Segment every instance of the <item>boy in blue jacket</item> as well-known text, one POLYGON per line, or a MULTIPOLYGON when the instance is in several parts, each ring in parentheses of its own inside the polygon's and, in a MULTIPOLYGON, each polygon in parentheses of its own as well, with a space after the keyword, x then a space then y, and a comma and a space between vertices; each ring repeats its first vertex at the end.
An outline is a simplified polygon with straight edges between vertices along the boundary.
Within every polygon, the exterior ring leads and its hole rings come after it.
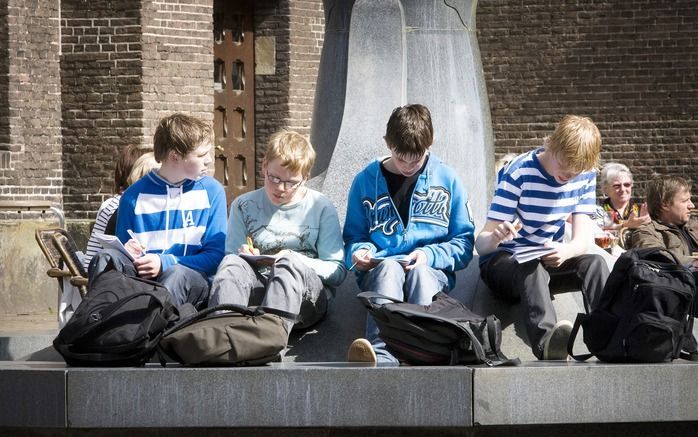
POLYGON ((177 113, 161 119, 154 135, 154 157, 161 165, 160 169, 152 171, 128 188, 120 200, 116 235, 134 259, 119 250, 107 249, 99 252, 90 263, 88 273, 90 280, 105 270, 112 267, 127 274, 157 281, 165 286, 178 304, 188 302, 199 308, 205 307, 208 298, 210 281, 224 255, 226 227, 226 198, 222 185, 206 173, 213 159, 211 154, 213 135, 210 125, 197 118, 177 113))
MULTIPOLYGON (((429 305, 436 293, 452 289, 455 284, 455 271, 465 268, 473 257, 474 227, 469 210, 467 195, 458 174, 428 151, 433 141, 433 130, 430 112, 425 106, 413 104, 395 108, 389 119, 384 139, 391 154, 371 163, 355 177, 349 193, 346 218, 343 234, 345 245, 345 264, 357 272, 357 280, 361 289, 373 291, 414 304, 429 305), (394 259, 375 260, 399 255, 408 261, 407 265, 394 259)), ((367 315, 366 339, 356 339, 348 350, 348 361, 399 363, 387 350, 372 316, 367 315)))

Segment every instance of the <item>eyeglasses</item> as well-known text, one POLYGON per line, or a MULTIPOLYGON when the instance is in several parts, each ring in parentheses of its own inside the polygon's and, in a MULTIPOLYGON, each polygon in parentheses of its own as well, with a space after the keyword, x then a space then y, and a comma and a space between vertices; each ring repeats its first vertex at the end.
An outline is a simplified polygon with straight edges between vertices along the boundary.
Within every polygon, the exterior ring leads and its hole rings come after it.
POLYGON ((278 186, 282 186, 284 190, 294 190, 299 187, 304 180, 296 181, 286 181, 279 178, 268 173, 267 173, 266 177, 268 181, 274 185, 278 186))
POLYGON ((615 190, 619 190, 622 188, 632 188, 633 184, 634 183, 628 182, 620 184, 613 184, 612 187, 615 190))

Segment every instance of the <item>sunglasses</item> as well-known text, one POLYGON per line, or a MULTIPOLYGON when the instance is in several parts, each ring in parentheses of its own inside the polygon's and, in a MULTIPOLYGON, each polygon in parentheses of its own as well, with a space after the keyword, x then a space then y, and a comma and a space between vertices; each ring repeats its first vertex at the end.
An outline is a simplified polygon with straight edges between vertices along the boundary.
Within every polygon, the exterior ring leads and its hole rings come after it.
POLYGON ((622 188, 631 188, 633 185, 633 183, 629 182, 625 182, 627 183, 620 184, 616 184, 612 185, 612 188, 615 190, 619 190, 622 188))

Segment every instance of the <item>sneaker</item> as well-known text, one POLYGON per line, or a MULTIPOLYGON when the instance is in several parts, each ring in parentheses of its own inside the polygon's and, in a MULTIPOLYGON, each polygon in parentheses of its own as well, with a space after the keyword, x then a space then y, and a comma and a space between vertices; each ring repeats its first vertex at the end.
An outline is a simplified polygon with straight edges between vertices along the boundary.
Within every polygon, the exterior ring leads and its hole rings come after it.
POLYGON ((568 342, 573 326, 571 322, 566 320, 559 320, 547 334, 544 342, 543 353, 543 360, 566 360, 568 356, 567 347, 568 342))
POLYGON ((347 361, 352 362, 360 362, 375 363, 377 362, 377 358, 372 346, 369 341, 363 338, 359 338, 354 340, 350 346, 347 353, 347 361))

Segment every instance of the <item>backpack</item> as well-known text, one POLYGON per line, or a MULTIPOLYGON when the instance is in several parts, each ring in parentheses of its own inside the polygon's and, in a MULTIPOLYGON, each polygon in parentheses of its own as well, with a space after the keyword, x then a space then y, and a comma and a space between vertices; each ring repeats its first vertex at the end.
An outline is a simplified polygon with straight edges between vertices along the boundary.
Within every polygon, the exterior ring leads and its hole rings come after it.
POLYGON ((618 258, 599 298, 598 305, 588 314, 578 313, 568 344, 568 352, 574 359, 582 361, 594 356, 603 361, 612 362, 665 362, 680 357, 685 342, 692 334, 693 318, 690 314, 694 299, 695 281, 693 274, 681 264, 671 252, 658 248, 629 249, 618 258), (576 356, 572 353, 573 345, 580 325, 583 329, 583 339, 590 353, 576 356))
POLYGON ((177 309, 170 294, 163 285, 141 278, 129 276, 117 270, 106 270, 90 281, 88 293, 79 305, 71 318, 59 332, 53 343, 54 348, 62 355, 67 364, 74 366, 138 366, 147 362, 154 353, 157 345, 166 328, 174 323, 179 317, 180 310, 177 309))
POLYGON ((462 303, 442 292, 436 294, 432 303, 426 306, 407 303, 373 292, 361 292, 357 296, 372 315, 379 329, 380 338, 386 343, 386 349, 401 361, 414 365, 437 365, 486 364, 490 366, 520 364, 519 358, 509 359, 500 351, 502 335, 500 321, 494 316, 483 317, 474 313, 462 303), (378 304, 373 301, 377 299, 385 299, 393 303, 378 304))
MULTIPOLYGON (((269 313, 277 310, 259 307, 252 308, 231 304, 222 304, 201 311, 181 321, 166 331, 159 343, 158 351, 167 355, 184 365, 209 366, 247 366, 262 365, 272 361, 280 361, 280 354, 287 345, 288 335, 282 317, 269 313)), ((293 315, 283 313, 284 317, 294 319, 293 315)))

